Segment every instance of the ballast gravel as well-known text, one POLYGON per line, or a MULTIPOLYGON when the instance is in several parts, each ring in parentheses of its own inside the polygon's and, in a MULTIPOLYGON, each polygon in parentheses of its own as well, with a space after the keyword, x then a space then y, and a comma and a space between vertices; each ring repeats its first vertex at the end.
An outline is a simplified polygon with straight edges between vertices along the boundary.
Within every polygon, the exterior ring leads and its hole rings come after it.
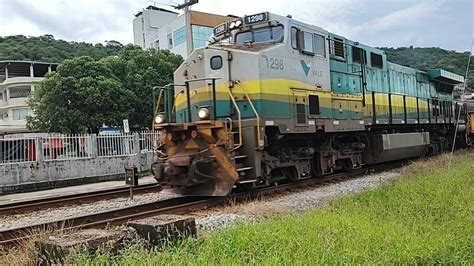
POLYGON ((1 231, 13 228, 20 227, 50 222, 95 213, 101 212, 144 204, 176 197, 178 196, 172 192, 163 191, 159 192, 153 192, 133 196, 133 200, 127 197, 104 200, 80 205, 70 205, 53 209, 46 209, 28 213, 4 216, 0 216, 0 229, 1 231))
POLYGON ((228 207, 195 213, 199 218, 195 219, 198 226, 204 233, 228 227, 237 222, 254 222, 266 217, 271 217, 277 215, 308 211, 308 210, 324 206, 328 203, 330 199, 347 194, 355 193, 374 188, 399 176, 399 173, 393 172, 382 172, 340 182, 319 187, 311 187, 299 190, 296 192, 289 192, 283 195, 228 207))
MULTIPOLYGON (((320 207, 327 203, 329 199, 345 194, 354 193, 373 188, 383 183, 395 178, 400 175, 395 172, 382 172, 332 184, 325 185, 320 187, 310 187, 287 193, 278 195, 268 198, 228 207, 218 208, 193 213, 196 217, 196 224, 199 230, 199 234, 203 234, 231 226, 237 222, 255 222, 262 218, 269 217, 280 214, 285 214, 306 211, 313 208, 320 207)), ((162 191, 160 192, 143 194, 134 196, 133 200, 126 198, 119 198, 99 201, 97 202, 79 205, 71 205, 53 209, 49 209, 23 214, 4 216, 0 216, 0 229, 1 231, 16 227, 20 227, 66 219, 78 216, 138 205, 175 197, 179 196, 169 191, 162 191)))

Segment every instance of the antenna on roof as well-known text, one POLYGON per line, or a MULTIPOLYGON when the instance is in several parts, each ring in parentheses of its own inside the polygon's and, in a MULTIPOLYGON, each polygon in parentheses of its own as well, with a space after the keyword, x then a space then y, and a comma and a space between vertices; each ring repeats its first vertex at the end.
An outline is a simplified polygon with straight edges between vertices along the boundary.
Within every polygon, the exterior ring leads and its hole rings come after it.
POLYGON ((190 55, 193 50, 193 43, 192 34, 191 19, 191 15, 189 9, 192 5, 196 4, 200 1, 198 0, 184 0, 186 1, 182 4, 175 6, 174 7, 174 8, 179 10, 184 9, 185 20, 186 32, 187 32, 186 37, 187 54, 190 55))
POLYGON ((179 10, 184 9, 185 9, 186 12, 186 8, 187 9, 191 6, 198 3, 200 1, 198 0, 184 0, 186 1, 182 4, 181 4, 174 6, 174 8, 179 10))

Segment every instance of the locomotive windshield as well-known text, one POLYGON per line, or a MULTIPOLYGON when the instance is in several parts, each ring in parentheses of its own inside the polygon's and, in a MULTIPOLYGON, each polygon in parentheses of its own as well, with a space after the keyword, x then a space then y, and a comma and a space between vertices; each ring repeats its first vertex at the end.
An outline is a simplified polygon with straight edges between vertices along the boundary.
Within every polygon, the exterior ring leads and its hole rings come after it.
POLYGON ((281 25, 271 27, 262 29, 257 29, 238 33, 235 38, 235 42, 240 44, 249 43, 269 43, 267 42, 276 43, 281 43, 283 40, 284 33, 282 24, 281 25))

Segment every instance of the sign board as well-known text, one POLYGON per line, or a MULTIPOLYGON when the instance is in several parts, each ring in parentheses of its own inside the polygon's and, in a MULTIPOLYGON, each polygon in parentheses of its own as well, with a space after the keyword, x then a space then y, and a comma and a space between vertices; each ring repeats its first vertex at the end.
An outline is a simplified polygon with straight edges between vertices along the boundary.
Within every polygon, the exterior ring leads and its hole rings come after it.
POLYGON ((138 171, 137 167, 134 167, 130 168, 125 168, 125 182, 127 185, 134 186, 138 186, 138 171))
POLYGON ((262 22, 266 21, 269 19, 268 14, 267 12, 263 12, 257 14, 246 16, 244 18, 244 23, 246 24, 250 24, 262 22))
POLYGON ((124 133, 129 133, 130 131, 129 127, 129 123, 128 119, 124 119, 123 121, 123 125, 124 133))
POLYGON ((221 24, 214 28, 213 31, 214 36, 218 36, 224 34, 228 29, 228 27, 227 23, 222 23, 224 24, 221 24))

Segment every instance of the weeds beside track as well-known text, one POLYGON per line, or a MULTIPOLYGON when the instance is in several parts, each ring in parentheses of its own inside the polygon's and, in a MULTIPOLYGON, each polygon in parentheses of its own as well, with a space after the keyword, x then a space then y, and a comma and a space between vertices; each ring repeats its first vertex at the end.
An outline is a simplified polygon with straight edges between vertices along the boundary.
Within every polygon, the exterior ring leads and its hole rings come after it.
POLYGON ((395 181, 372 190, 334 200, 328 207, 299 216, 286 216, 265 220, 256 224, 239 224, 198 240, 190 239, 179 244, 166 247, 162 250, 149 251, 134 246, 115 257, 106 253, 92 258, 82 254, 72 259, 77 264, 101 264, 113 262, 119 264, 148 264, 153 263, 182 265, 219 264, 262 264, 266 265, 285 264, 289 265, 366 263, 371 264, 426 264, 449 263, 474 264, 473 253, 474 220, 472 215, 474 198, 474 153, 458 155, 450 169, 447 168, 447 156, 444 155, 413 164, 401 170, 402 176, 395 181))

